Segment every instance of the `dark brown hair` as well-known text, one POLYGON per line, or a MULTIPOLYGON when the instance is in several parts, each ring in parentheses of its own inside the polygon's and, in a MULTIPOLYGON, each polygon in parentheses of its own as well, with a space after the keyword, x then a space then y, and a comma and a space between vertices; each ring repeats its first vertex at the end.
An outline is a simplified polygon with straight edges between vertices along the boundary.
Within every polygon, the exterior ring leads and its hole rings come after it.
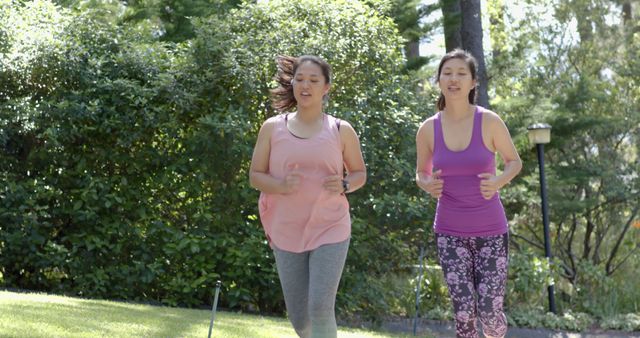
MULTIPOLYGON (((436 82, 439 82, 440 75, 443 67, 446 62, 452 59, 460 59, 464 61, 468 66, 472 76, 472 80, 477 80, 477 60, 468 52, 464 50, 460 49, 454 49, 442 57, 438 69, 437 77, 436 78, 436 82)), ((477 94, 476 87, 475 87, 469 91, 468 99, 470 104, 475 104, 477 100, 477 94)), ((437 102, 437 109, 442 112, 446 105, 445 98, 441 92, 437 102)))
POLYGON ((331 84, 331 67, 327 62, 316 56, 308 55, 304 55, 299 57, 283 56, 276 57, 277 67, 277 73, 274 79, 279 86, 271 90, 271 99, 273 108, 280 112, 291 110, 297 106, 297 102, 294 96, 292 81, 299 66, 305 62, 313 62, 321 68, 324 79, 327 84, 331 84))

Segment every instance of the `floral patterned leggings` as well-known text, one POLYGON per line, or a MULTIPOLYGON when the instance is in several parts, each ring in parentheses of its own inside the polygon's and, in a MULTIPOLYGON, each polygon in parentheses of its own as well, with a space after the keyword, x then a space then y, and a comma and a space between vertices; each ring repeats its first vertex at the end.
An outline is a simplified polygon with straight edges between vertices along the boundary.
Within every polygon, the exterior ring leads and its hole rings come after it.
POLYGON ((504 337, 507 330, 507 321, 503 309, 507 273, 508 253, 508 232, 502 235, 483 237, 464 237, 436 234, 439 258, 448 287, 451 300, 454 308, 456 323, 456 336, 462 338, 476 338, 480 336, 476 327, 476 317, 480 320, 484 334, 493 337, 504 337))

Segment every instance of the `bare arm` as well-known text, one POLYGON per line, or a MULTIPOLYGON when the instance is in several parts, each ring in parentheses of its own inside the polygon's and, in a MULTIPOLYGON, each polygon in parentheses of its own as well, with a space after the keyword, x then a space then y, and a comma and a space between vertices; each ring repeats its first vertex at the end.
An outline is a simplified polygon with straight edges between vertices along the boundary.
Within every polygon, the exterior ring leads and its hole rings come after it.
POLYGON ((494 130, 493 144, 503 161, 504 167, 502 174, 497 177, 501 187, 507 184, 519 173, 522 168, 522 162, 513 143, 513 142, 507 127, 504 122, 497 115, 497 120, 492 126, 494 130))
POLYGON ((439 198, 441 195, 443 187, 443 182, 439 177, 440 171, 433 172, 433 143, 434 133, 433 120, 431 119, 424 122, 420 127, 416 135, 416 150, 417 154, 416 171, 416 183, 420 188, 428 193, 435 198, 439 198))
POLYGON ((269 174, 270 142, 271 136, 274 126, 273 120, 267 120, 262 126, 259 132, 252 158, 250 169, 250 185, 262 192, 278 194, 286 194, 296 190, 300 182, 300 174, 295 171, 288 175, 284 180, 275 178, 269 174))
POLYGON ((350 186, 348 192, 352 192, 362 187, 366 182, 366 168, 362 153, 361 151, 360 142, 357 134, 351 125, 344 120, 340 129, 340 134, 343 146, 343 158, 347 173, 344 179, 349 182, 350 186))
POLYGON ((489 130, 491 134, 492 145, 496 152, 498 152, 504 163, 504 168, 501 175, 495 176, 489 173, 484 173, 479 176, 484 179, 481 182, 481 192, 485 198, 490 198, 493 194, 511 181, 519 173, 522 168, 522 163, 506 126, 500 117, 494 113, 491 113, 489 120, 490 126, 489 130))
POLYGON ((344 165, 348 174, 344 178, 341 173, 326 177, 324 181, 324 188, 333 193, 347 193, 352 192, 362 187, 366 181, 366 167, 363 158, 358 137, 352 126, 347 121, 342 121, 340 131, 340 136, 341 140, 344 165), (345 192, 342 185, 343 179, 349 182, 349 189, 345 192))

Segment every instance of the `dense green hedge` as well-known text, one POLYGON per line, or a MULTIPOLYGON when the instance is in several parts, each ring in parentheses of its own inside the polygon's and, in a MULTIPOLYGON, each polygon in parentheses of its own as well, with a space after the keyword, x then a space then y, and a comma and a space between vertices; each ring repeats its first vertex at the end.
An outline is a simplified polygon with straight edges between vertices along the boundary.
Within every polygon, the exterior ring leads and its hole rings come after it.
POLYGON ((18 58, 2 58, 2 148, 0 163, 3 185, 0 201, 1 244, 0 266, 6 286, 76 294, 92 297, 153 301, 173 305, 197 306, 209 303, 216 279, 224 281, 223 307, 276 312, 283 311, 277 274, 257 216, 257 192, 248 187, 247 170, 257 131, 264 119, 273 113, 267 101, 277 55, 319 54, 334 66, 335 80, 328 111, 351 122, 360 134, 369 173, 368 186, 350 197, 354 216, 352 247, 339 301, 342 311, 380 313, 390 309, 383 295, 382 274, 402 270, 417 250, 409 241, 419 241, 431 213, 412 182, 413 132, 429 106, 418 107, 408 77, 400 75, 404 62, 400 49, 402 43, 391 20, 368 7, 352 2, 283 2, 245 5, 224 18, 215 16, 195 21, 196 38, 182 44, 164 44, 129 27, 116 25, 102 12, 71 13, 49 4, 30 8, 14 3, 5 14, 6 23, 0 31, 19 38, 29 34, 48 32, 47 38, 32 46, 28 40, 13 39, 4 48, 18 58), (53 19, 41 26, 25 25, 25 32, 11 28, 12 22, 34 22, 46 14, 53 19), (316 25, 304 24, 311 17, 316 25))

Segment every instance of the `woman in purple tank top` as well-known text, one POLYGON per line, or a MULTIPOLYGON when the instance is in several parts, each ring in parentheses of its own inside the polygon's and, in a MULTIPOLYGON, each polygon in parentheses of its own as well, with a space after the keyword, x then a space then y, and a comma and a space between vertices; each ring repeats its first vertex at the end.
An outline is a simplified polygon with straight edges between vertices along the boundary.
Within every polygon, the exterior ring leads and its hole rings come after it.
POLYGON ((261 192, 259 203, 260 219, 273 252, 289 318, 296 332, 302 338, 337 337, 337 329, 334 309, 336 294, 349 246, 351 227, 348 201, 346 195, 362 187, 366 180, 366 170, 357 134, 348 122, 339 120, 322 112, 331 86, 331 72, 329 64, 320 58, 308 55, 299 57, 278 57, 278 72, 275 78, 279 86, 272 90, 273 107, 282 113, 267 120, 260 129, 254 150, 250 170, 250 184, 261 192))
POLYGON ((416 135, 417 157, 416 182, 419 187, 438 200, 434 224, 439 258, 448 287, 455 314, 457 337, 480 337, 475 321, 479 320, 484 337, 505 337, 508 325, 503 309, 507 273, 508 253, 508 234, 507 221, 498 190, 509 183, 521 170, 522 164, 506 126, 500 117, 495 113, 476 105, 477 63, 472 55, 456 48, 441 59, 438 69, 437 80, 441 93, 437 105, 439 112, 425 121, 420 127, 416 135), (497 176, 495 162, 496 151, 504 163, 503 172, 497 176))

